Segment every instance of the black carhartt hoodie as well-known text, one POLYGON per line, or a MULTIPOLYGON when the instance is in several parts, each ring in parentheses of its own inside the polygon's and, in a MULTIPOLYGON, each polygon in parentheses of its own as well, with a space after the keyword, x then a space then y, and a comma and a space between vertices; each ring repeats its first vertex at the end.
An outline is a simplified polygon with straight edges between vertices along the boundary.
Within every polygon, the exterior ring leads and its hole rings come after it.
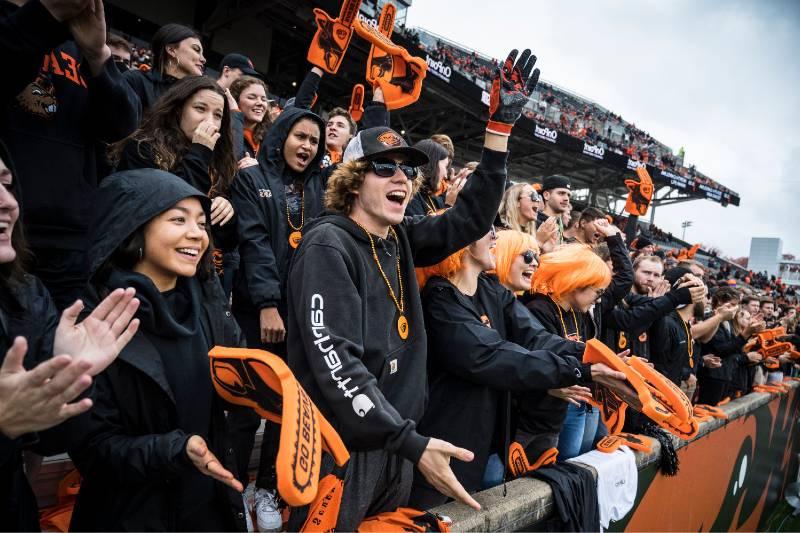
MULTIPOLYGON (((238 216, 240 239, 239 250, 241 261, 234 283, 233 296, 234 309, 249 311, 279 306, 285 300, 284 291, 290 256, 288 238, 290 231, 287 219, 285 186, 294 182, 301 182, 303 187, 304 217, 306 224, 323 211, 324 190, 321 178, 320 162, 324 154, 324 137, 325 125, 320 117, 307 109, 288 107, 270 128, 257 157, 259 165, 241 170, 231 189, 231 199, 238 216), (305 118, 313 121, 320 126, 320 138, 317 153, 301 175, 295 175, 287 166, 283 156, 283 147, 289 132, 297 121, 305 118)), ((293 219, 295 225, 299 222, 293 219)))
POLYGON ((417 463, 430 439, 417 433, 416 426, 425 408, 427 344, 420 294, 416 284, 414 267, 433 265, 487 233, 501 201, 506 175, 505 164, 506 154, 484 148, 482 161, 459 196, 457 204, 439 217, 408 217, 395 228, 398 240, 373 237, 381 266, 396 295, 400 298, 397 273, 398 250, 403 283, 404 315, 408 323, 407 339, 403 340, 398 330, 399 313, 375 262, 368 236, 355 222, 341 214, 327 214, 312 221, 293 259, 288 282, 288 363, 297 378, 352 451, 385 450, 417 463))

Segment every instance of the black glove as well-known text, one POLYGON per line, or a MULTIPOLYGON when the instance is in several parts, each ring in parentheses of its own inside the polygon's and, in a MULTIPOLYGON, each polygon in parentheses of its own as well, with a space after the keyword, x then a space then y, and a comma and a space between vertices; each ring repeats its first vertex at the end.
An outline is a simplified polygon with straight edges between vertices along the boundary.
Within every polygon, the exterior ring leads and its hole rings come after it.
POLYGON ((490 98, 489 121, 487 125, 487 131, 500 135, 509 136, 513 126, 519 117, 538 81, 540 70, 533 68, 537 58, 531 54, 529 49, 524 50, 515 65, 518 50, 514 49, 509 54, 502 67, 496 70, 492 85, 490 98))

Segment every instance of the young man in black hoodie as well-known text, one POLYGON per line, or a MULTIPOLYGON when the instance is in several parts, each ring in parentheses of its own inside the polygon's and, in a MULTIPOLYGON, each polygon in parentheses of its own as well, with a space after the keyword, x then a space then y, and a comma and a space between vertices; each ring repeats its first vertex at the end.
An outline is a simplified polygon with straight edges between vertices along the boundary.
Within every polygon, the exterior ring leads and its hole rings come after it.
MULTIPOLYGON (((426 438, 415 431, 425 405, 427 345, 419 291, 416 285, 414 267, 435 264, 487 233, 499 206, 506 178, 505 162, 508 136, 538 78, 538 69, 532 73, 535 58, 526 50, 515 67, 516 51, 511 54, 493 82, 489 121, 481 163, 460 195, 455 206, 439 217, 404 218, 405 209, 416 188, 416 168, 427 162, 425 154, 408 146, 399 134, 383 126, 362 131, 350 142, 343 162, 329 180, 325 206, 332 212, 312 222, 293 261, 288 284, 289 317, 288 338, 289 365, 302 385, 342 437, 352 455, 344 475, 344 488, 336 530, 355 531, 364 517, 405 506, 410 492, 414 464, 434 488, 475 508, 480 508, 455 478, 448 464, 451 457, 471 461, 472 453, 440 440, 426 438)), ((308 509, 297 509, 288 526, 299 528, 308 509)))
POLYGON ((7 64, 0 94, 0 134, 14 157, 22 186, 22 203, 28 238, 36 260, 33 273, 45 284, 60 310, 78 299, 86 282, 86 256, 87 234, 92 216, 94 191, 105 167, 101 160, 102 144, 118 141, 132 132, 138 123, 137 106, 112 58, 107 44, 102 0, 56 2, 35 0, 0 1, 0 50, 7 64))

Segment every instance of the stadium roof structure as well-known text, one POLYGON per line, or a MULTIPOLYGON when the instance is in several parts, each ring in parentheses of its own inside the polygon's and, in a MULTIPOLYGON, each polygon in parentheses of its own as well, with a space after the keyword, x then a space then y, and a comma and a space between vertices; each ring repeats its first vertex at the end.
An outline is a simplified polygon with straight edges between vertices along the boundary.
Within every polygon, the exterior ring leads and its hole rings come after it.
MULTIPOLYGON (((224 54, 234 51, 246 54, 252 58, 257 70, 263 73, 272 93, 291 96, 309 68, 304 56, 315 30, 312 8, 319 7, 335 16, 342 3, 338 0, 297 1, 223 0, 219 2, 178 0, 170 3, 168 11, 156 0, 110 0, 113 27, 147 40, 158 26, 167 22, 180 22, 198 27, 203 35, 209 66, 215 66, 224 54)), ((589 202, 611 212, 620 212, 627 192, 624 182, 640 163, 613 151, 594 145, 530 118, 531 112, 519 120, 510 141, 509 177, 516 181, 537 181, 549 175, 559 174, 569 176, 577 193, 575 203, 589 202)), ((391 39, 429 62, 429 71, 423 86, 423 95, 416 104, 391 112, 392 127, 413 142, 437 133, 448 133, 457 148, 457 164, 479 159, 488 112, 488 94, 483 81, 437 62, 430 55, 430 49, 419 41, 419 35, 433 35, 423 30, 413 31, 397 26, 391 39)), ((696 173, 700 179, 682 172, 646 165, 656 188, 652 205, 656 207, 699 199, 708 199, 724 205, 739 205, 739 195, 696 173)), ((369 45, 355 35, 337 76, 324 76, 317 105, 326 110, 334 106, 348 107, 352 86, 363 82, 369 45)), ((370 23, 377 23, 375 17, 385 0, 364 0, 359 17, 370 23)), ((395 2, 403 18, 411 2, 395 2)))

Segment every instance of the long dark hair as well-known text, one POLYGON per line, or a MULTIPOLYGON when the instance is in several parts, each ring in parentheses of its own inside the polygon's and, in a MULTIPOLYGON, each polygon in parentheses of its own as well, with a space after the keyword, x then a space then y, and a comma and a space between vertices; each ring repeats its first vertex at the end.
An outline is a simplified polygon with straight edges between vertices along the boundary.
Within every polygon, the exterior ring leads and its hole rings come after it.
POLYGON ((195 38, 200 39, 198 32, 189 27, 174 23, 170 23, 160 27, 153 36, 151 43, 153 69, 157 72, 163 75, 169 58, 167 51, 167 46, 176 44, 188 38, 195 38))
MULTIPOLYGON (((268 98, 269 92, 267 84, 262 80, 253 76, 243 75, 232 83, 230 87, 230 91, 235 100, 238 102, 242 93, 245 89, 254 84, 258 84, 263 87, 268 98)), ((252 132, 254 141, 260 145, 264 137, 272 122, 269 113, 269 104, 267 104, 264 116, 261 122, 256 124, 252 132)))
POLYGON ((429 161, 426 165, 419 167, 419 171, 423 179, 422 190, 429 194, 437 194, 439 175, 439 161, 446 159, 448 156, 447 150, 440 144, 430 139, 425 139, 416 143, 414 147, 424 152, 428 156, 429 161))
POLYGON ((129 136, 109 147, 109 158, 113 164, 118 163, 122 153, 129 142, 150 143, 157 168, 171 172, 191 148, 191 142, 180 128, 180 122, 184 106, 193 95, 202 90, 210 90, 220 95, 223 100, 223 114, 220 127, 220 136, 215 145, 209 168, 212 185, 212 191, 203 191, 212 197, 227 194, 237 170, 231 133, 231 114, 225 93, 216 82, 204 76, 188 76, 175 82, 156 102, 147 113, 138 129, 129 136))
POLYGON ((11 245, 16 253, 15 259, 8 263, 0 264, 0 283, 5 288, 15 288, 23 283, 26 275, 26 266, 29 262, 31 257, 24 234, 21 214, 22 210, 22 204, 20 190, 20 176, 16 171, 7 148, 4 143, 0 140, 0 156, 12 175, 11 193, 18 202, 20 214, 12 230, 11 237, 11 245))

